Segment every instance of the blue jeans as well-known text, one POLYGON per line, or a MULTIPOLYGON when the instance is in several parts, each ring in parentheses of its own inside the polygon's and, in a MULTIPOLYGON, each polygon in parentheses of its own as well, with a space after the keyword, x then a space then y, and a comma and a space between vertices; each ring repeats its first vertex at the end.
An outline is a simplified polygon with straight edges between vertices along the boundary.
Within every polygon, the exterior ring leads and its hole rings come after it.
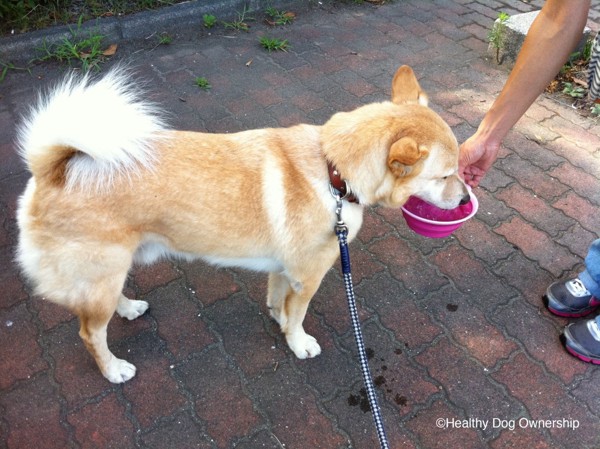
POLYGON ((579 276, 579 278, 590 293, 599 300, 600 298, 600 239, 596 239, 591 245, 585 260, 585 269, 579 276))

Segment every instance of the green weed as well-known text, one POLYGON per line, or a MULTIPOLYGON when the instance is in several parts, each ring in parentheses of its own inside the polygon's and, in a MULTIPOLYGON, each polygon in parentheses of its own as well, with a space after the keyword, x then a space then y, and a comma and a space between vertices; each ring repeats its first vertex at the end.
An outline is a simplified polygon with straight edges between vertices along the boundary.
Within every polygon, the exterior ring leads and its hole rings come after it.
POLYGON ((195 80, 195 85, 201 89, 207 91, 211 89, 211 86, 208 80, 204 77, 196 77, 195 80))
POLYGON ((573 98, 583 98, 585 94, 585 90, 583 87, 577 86, 572 83, 568 82, 564 83, 563 93, 573 98))
POLYGON ((498 16, 498 20, 494 24, 491 30, 488 35, 488 40, 492 47, 496 49, 496 61, 499 65, 500 61, 500 50, 504 44, 505 34, 506 33, 505 24, 510 17, 507 13, 500 12, 498 16))
POLYGON ((275 51, 285 51, 289 48, 289 44, 287 40, 283 40, 278 38, 273 38, 266 36, 260 37, 260 43, 263 48, 270 52, 275 51))
POLYGON ((167 45, 171 44, 173 39, 172 38, 168 33, 164 32, 159 34, 158 39, 159 40, 158 45, 167 45))
POLYGON ((82 18, 81 16, 76 28, 70 28, 71 38, 65 38, 59 43, 54 45, 50 45, 44 40, 42 46, 37 49, 42 54, 36 61, 56 60, 60 62, 65 62, 71 65, 75 62, 80 64, 82 71, 86 72, 92 69, 96 69, 108 56, 112 56, 116 50, 116 45, 112 45, 106 48, 103 45, 104 36, 90 31, 87 36, 83 38, 81 28, 82 18))
POLYGON ((280 11, 273 7, 269 7, 265 10, 265 14, 270 18, 266 20, 268 24, 274 26, 280 26, 289 24, 293 22, 295 18, 295 14, 291 12, 280 11))
POLYGON ((217 18, 213 15, 209 14, 204 14, 203 17, 203 21, 204 27, 209 29, 214 27, 215 26, 217 22, 217 18))
POLYGON ((250 27, 246 22, 254 20, 254 18, 248 15, 249 10, 245 7, 243 11, 237 13, 238 19, 231 22, 222 22, 225 28, 229 28, 238 31, 243 31, 248 32, 250 27))

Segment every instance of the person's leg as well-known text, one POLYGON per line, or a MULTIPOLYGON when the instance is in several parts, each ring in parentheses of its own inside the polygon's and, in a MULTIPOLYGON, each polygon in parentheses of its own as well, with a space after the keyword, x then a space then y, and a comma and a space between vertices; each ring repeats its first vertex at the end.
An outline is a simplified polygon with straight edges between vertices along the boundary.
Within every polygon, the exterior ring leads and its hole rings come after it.
POLYGON ((600 239, 598 239, 593 242, 588 251, 585 261, 585 269, 579 276, 579 278, 583 283, 587 290, 595 297, 600 298, 600 239))

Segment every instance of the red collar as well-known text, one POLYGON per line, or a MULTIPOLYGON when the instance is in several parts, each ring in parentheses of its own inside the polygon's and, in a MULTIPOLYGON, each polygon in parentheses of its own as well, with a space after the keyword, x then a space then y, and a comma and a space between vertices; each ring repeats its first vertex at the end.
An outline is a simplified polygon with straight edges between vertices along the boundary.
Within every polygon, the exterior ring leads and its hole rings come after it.
POLYGON ((333 188, 338 192, 341 198, 349 202, 355 203, 359 203, 358 199, 351 191, 346 180, 341 178, 339 171, 337 169, 331 162, 327 161, 330 183, 333 188))

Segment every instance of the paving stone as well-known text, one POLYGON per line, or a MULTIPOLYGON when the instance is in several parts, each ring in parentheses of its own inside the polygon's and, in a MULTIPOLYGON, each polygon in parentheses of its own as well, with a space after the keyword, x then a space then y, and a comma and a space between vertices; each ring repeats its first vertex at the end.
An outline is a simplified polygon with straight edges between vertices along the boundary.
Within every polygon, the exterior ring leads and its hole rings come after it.
POLYGON ((123 394, 130 401, 132 411, 143 430, 152 426, 163 418, 174 415, 186 405, 186 392, 181 389, 171 373, 174 368, 168 353, 164 349, 164 345, 155 337, 153 338, 139 338, 135 340, 138 344, 128 357, 128 361, 134 364, 137 369, 135 378, 124 385, 123 394))
MULTIPOLYGON (((488 371, 473 361, 463 356, 460 349, 451 344, 447 339, 440 339, 437 343, 415 358, 418 362, 429 367, 428 371, 431 377, 444 386, 444 390, 451 402, 461 408, 470 410, 470 415, 484 421, 492 422, 494 418, 515 416, 522 410, 519 404, 511 398, 506 398, 501 389, 492 382, 488 371)), ((492 436, 499 431, 492 426, 478 429, 485 438, 492 436)))
POLYGON ((66 417, 68 421, 74 428, 75 437, 81 445, 84 441, 87 448, 103 448, 126 449, 136 447, 134 436, 133 427, 131 423, 127 418, 125 408, 118 400, 114 392, 97 402, 89 403, 76 412, 66 417))
POLYGON ((234 358, 246 375, 253 376, 266 369, 273 369, 284 357, 285 352, 277 347, 278 341, 266 332, 264 325, 264 319, 271 321, 269 317, 265 317, 256 304, 248 302, 242 295, 236 295, 225 300, 220 301, 203 311, 203 317, 210 320, 212 329, 216 331, 221 337, 226 351, 234 358))
POLYGON ((7 423, 8 431, 1 436, 6 448, 19 448, 42 447, 50 449, 67 447, 68 437, 67 431, 60 423, 61 406, 56 400, 56 391, 48 374, 42 374, 26 382, 20 383, 17 387, 10 390, 4 390, 0 402, 3 409, 3 421, 7 423))
POLYGON ((356 293, 360 296, 365 297, 367 306, 379 316, 383 325, 395 335, 396 339, 412 349, 431 342, 441 333, 441 329, 431 321, 430 317, 423 313, 415 304, 415 300, 422 299, 415 295, 406 291, 403 285, 388 275, 384 274, 363 283, 357 288, 356 293))
POLYGON ((0 388, 7 389, 13 385, 17 380, 30 378, 36 373, 48 369, 48 364, 43 358, 43 351, 37 341, 37 330, 32 318, 26 307, 27 303, 23 302, 11 309, 0 309, 0 340, 2 344, 0 348, 0 388))
POLYGON ((551 272, 555 277, 559 277, 562 271, 578 263, 578 259, 565 249, 555 244, 549 236, 531 225, 519 217, 513 219, 509 222, 501 225, 495 231, 503 236, 510 242, 517 246, 528 257, 536 261, 543 268, 551 272))
POLYGON ((475 294, 468 296, 463 294, 452 288, 445 288, 431 296, 422 306, 424 310, 435 318, 437 324, 448 330, 449 334, 456 343, 466 349, 469 356, 477 360, 487 369, 491 369, 500 361, 509 357, 512 352, 518 348, 515 342, 505 336, 502 329, 489 322, 485 315, 490 314, 498 306, 495 298, 484 297, 480 298, 475 294))
POLYGON ((573 220, 548 204, 542 199, 525 190, 519 184, 515 184, 504 189, 496 194, 496 198, 502 201, 508 206, 516 209, 520 216, 528 221, 537 223, 541 230, 554 237, 567 230, 575 224, 573 220))
POLYGON ((197 423, 187 414, 173 415, 172 422, 162 422, 148 433, 141 436, 144 446, 150 449, 164 449, 168 447, 177 448, 202 449, 212 449, 215 447, 211 440, 206 436, 205 431, 202 426, 197 423))
POLYGON ((597 207, 600 203, 600 195, 597 190, 599 184, 597 175, 593 175, 583 172, 579 169, 566 164, 563 164, 552 171, 551 175, 555 177, 564 183, 568 183, 574 192, 592 203, 597 207))
POLYGON ((403 241, 397 239, 388 238, 379 241, 368 248, 373 253, 377 260, 390 268, 392 275, 402 282, 409 291, 421 297, 425 296, 427 292, 437 289, 446 284, 445 279, 437 274, 435 270, 430 266, 423 263, 421 257, 417 254, 403 241))
POLYGON ((249 383, 247 388, 254 399, 254 404, 267 418, 271 424, 272 431, 284 447, 309 447, 317 449, 341 448, 345 446, 345 438, 333 427, 333 423, 320 413, 315 398, 304 394, 295 388, 301 377, 292 370, 290 363, 280 364, 276 371, 271 370, 249 383), (265 382, 272 386, 267 390, 263 386, 265 382))
POLYGON ((202 317, 200 306, 191 296, 189 290, 179 283, 172 283, 167 287, 157 288, 144 298, 152 305, 148 313, 157 320, 157 334, 166 341, 169 351, 179 360, 184 359, 194 352, 199 351, 215 342, 215 341, 202 317))
POLYGON ((245 394, 237 374, 227 362, 218 348, 214 347, 193 358, 186 364, 176 368, 177 374, 191 392, 194 400, 196 413, 206 424, 207 432, 217 443, 217 447, 231 447, 235 440, 244 436, 256 426, 262 423, 262 419, 254 408, 251 398, 245 394), (205 382, 206 377, 211 379, 210 385, 205 382))
POLYGON ((498 307, 495 311, 492 320, 505 330, 507 335, 521 342, 529 354, 545 364, 548 370, 560 378, 567 384, 571 383, 575 377, 585 373, 585 365, 569 363, 570 358, 566 351, 562 351, 556 327, 550 320, 544 318, 539 311, 523 301, 516 299, 507 305, 498 307), (531 335, 530 330, 534 322, 536 329, 535 335, 531 335), (522 339, 525 334, 529 335, 527 340, 522 339))
POLYGON ((493 376, 500 382, 507 386, 510 392, 527 407, 529 414, 521 424, 517 423, 525 433, 538 433, 533 425, 544 426, 555 442, 566 447, 581 446, 592 446, 600 444, 600 438, 597 432, 599 422, 598 418, 589 414, 585 408, 576 406, 561 384, 543 372, 539 366, 533 363, 520 353, 493 376), (574 428, 573 421, 577 422, 578 428, 574 428), (563 425, 555 424, 562 421, 563 425), (550 421, 549 425, 544 421, 550 421))
POLYGON ((469 418, 477 418, 473 416, 467 418, 466 425, 461 424, 466 421, 463 416, 459 415, 456 410, 451 408, 445 403, 439 400, 434 402, 431 406, 418 412, 411 421, 407 423, 407 428, 412 432, 418 435, 418 441, 421 446, 429 448, 439 448, 458 447, 466 449, 482 449, 486 447, 486 444, 482 442, 475 429, 468 426, 469 418))

